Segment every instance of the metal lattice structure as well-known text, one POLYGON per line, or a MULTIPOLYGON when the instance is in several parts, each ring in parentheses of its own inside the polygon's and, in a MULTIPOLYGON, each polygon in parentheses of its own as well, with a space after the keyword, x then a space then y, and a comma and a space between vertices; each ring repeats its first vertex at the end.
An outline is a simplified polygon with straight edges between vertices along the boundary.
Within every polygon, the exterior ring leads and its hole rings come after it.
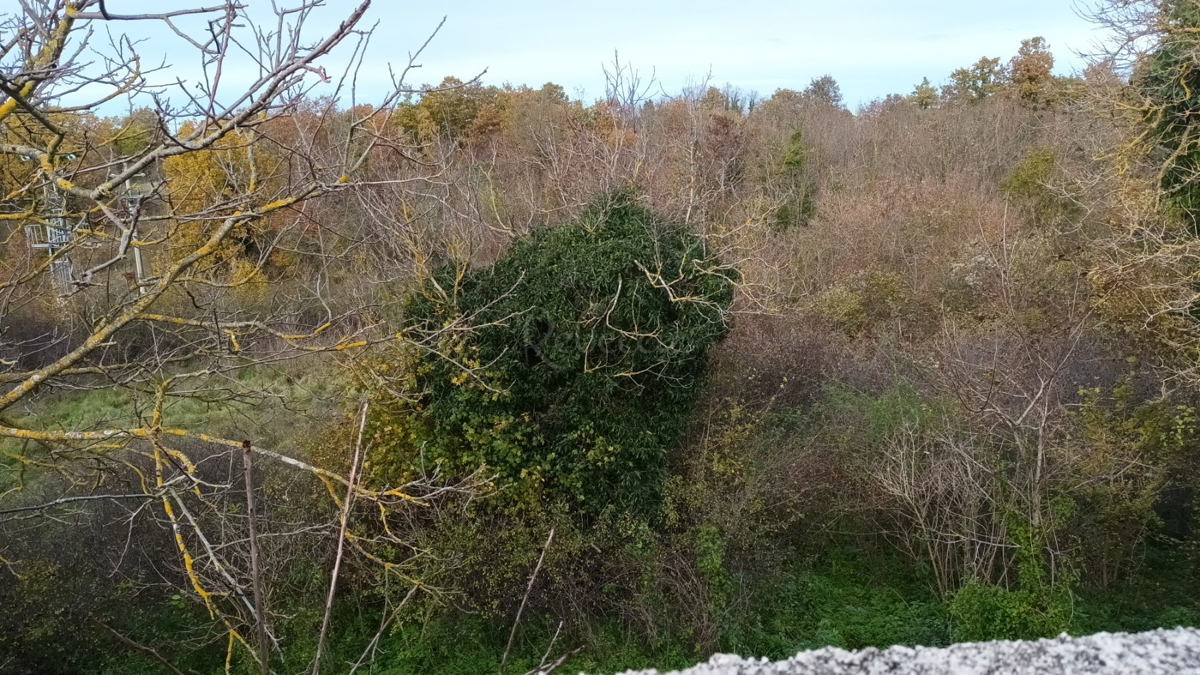
POLYGON ((57 284, 66 288, 72 281, 72 264, 69 256, 58 254, 72 242, 73 233, 65 217, 65 200, 55 186, 47 186, 45 193, 47 212, 56 215, 47 218, 45 222, 35 222, 24 225, 26 239, 31 249, 45 251, 51 257, 59 256, 51 262, 51 274, 57 284))
MULTIPOLYGON (((60 253, 73 242, 74 232, 66 217, 66 201, 55 185, 47 185, 44 190, 45 210, 50 216, 41 221, 28 223, 24 226, 25 238, 31 250, 45 252, 47 256, 56 257, 50 264, 51 275, 57 285, 67 289, 73 284, 73 267, 70 255, 60 253)), ((139 173, 127 180, 121 200, 127 213, 131 214, 141 209, 145 201, 154 193, 156 186, 153 182, 145 180, 145 173, 139 173), (141 178, 141 182, 133 181, 141 178)), ((140 247, 134 246, 131 250, 136 279, 140 282, 146 277, 140 247)))

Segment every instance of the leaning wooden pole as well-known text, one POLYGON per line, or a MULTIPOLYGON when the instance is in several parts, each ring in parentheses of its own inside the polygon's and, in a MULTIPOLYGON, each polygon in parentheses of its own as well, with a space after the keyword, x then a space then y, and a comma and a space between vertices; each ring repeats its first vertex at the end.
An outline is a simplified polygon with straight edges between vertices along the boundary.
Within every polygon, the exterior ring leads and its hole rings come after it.
POLYGON ((364 400, 361 410, 361 418, 348 483, 346 497, 344 501, 341 515, 337 547, 330 585, 317 644, 312 674, 319 675, 323 646, 329 625, 344 548, 345 537, 352 503, 356 488, 357 473, 359 468, 363 434, 368 411, 369 401, 364 400))
POLYGON ((270 675, 269 661, 270 656, 261 580, 260 555, 257 536, 256 511, 252 467, 252 444, 246 439, 243 443, 243 453, 250 549, 252 582, 256 617, 256 629, 261 675, 270 675))

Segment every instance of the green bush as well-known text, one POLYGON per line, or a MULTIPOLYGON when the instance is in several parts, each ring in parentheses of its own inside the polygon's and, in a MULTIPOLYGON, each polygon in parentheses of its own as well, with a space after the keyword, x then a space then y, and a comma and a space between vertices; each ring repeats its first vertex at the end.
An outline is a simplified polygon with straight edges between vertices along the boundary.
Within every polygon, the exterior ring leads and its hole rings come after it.
POLYGON ((436 350, 400 353, 379 368, 395 374, 391 389, 404 388, 412 397, 393 399, 371 422, 377 451, 372 459, 376 477, 405 478, 436 466, 452 477, 484 467, 496 474, 507 503, 531 506, 554 500, 595 513, 610 505, 642 511, 657 503, 665 453, 684 428, 704 380, 708 349, 725 336, 736 273, 708 252, 702 240, 657 218, 624 192, 601 198, 575 223, 540 231, 516 243, 494 266, 481 269, 444 266, 408 303, 405 332, 413 336, 440 334, 436 350))
POLYGON ((949 643, 949 617, 946 607, 912 566, 889 551, 867 551, 856 545, 841 547, 835 546, 819 559, 795 563, 778 575, 764 578, 757 584, 741 623, 733 629, 725 649, 746 655, 786 658, 801 650, 833 646, 849 649, 903 645, 939 646, 949 643))
POLYGON ((1055 174, 1058 161, 1057 153, 1053 149, 1041 148, 1027 154, 1000 183, 1002 191, 1027 207, 1037 222, 1053 226, 1061 226, 1068 222, 1075 222, 1083 215, 1081 209, 1070 199, 1051 188, 1055 174))
POLYGON ((1029 589, 1012 589, 971 581, 956 592, 950 604, 950 610, 954 619, 953 638, 955 642, 966 642, 1002 639, 1014 640, 1050 637, 1066 631, 1070 628, 1071 600, 1069 592, 1064 587, 1045 595, 1029 589))
POLYGON ((888 325, 896 320, 907 303, 901 280, 894 274, 873 269, 869 269, 844 283, 832 287, 819 297, 815 306, 818 314, 834 323, 849 337, 859 336, 879 324, 888 325))
POLYGON ((726 542, 717 528, 711 525, 705 525, 698 528, 696 540, 696 559, 697 569, 705 584, 711 611, 718 612, 724 609, 729 600, 729 595, 732 582, 724 565, 726 554, 726 542))
POLYGON ((1018 583, 1015 588, 983 584, 973 579, 957 590, 948 605, 954 621, 952 635, 955 642, 965 642, 1003 639, 1026 640, 1052 636, 1069 631, 1074 617, 1074 595, 1071 588, 1078 576, 1070 569, 1064 569, 1057 580, 1048 578, 1044 553, 1044 533, 1025 523, 1018 522, 1009 523, 1010 535, 1018 544, 1016 559, 1018 583))
POLYGON ((1143 120, 1160 156, 1165 159, 1157 179, 1163 205, 1169 212, 1181 217, 1193 236, 1200 235, 1197 217, 1200 212, 1200 195, 1195 178, 1200 161, 1200 151, 1195 142, 1194 114, 1198 104, 1196 91, 1200 91, 1200 72, 1196 67, 1196 27, 1200 26, 1200 9, 1192 2, 1164 2, 1161 7, 1160 21, 1175 27, 1139 65, 1130 81, 1138 95, 1145 100, 1143 120))

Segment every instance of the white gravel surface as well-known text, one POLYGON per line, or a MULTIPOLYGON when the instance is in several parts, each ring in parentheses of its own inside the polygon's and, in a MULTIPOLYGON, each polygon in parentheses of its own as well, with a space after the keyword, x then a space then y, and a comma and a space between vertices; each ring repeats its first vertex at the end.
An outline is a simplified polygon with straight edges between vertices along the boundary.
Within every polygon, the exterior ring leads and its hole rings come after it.
MULTIPOLYGON (((721 654, 715 655, 706 663, 668 675, 1080 675, 1200 674, 1200 629, 1177 628, 1135 633, 1101 633, 1081 638, 1061 637, 1034 641, 1004 641, 956 644, 945 648, 899 647, 853 651, 831 648, 802 652, 787 660, 772 662, 721 654)), ((623 675, 659 675, 657 670, 629 671, 623 675)))

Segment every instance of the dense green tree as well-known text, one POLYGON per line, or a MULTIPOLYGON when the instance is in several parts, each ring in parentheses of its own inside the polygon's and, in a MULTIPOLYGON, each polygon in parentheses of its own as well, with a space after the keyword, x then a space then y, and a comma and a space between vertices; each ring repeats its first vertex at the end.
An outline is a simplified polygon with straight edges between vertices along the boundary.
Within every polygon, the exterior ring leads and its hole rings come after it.
POLYGON ((954 103, 977 103, 1001 91, 1008 80, 1008 74, 999 57, 991 58, 984 57, 968 68, 960 68, 951 73, 951 82, 943 86, 942 95, 948 101, 954 103))
POLYGON ((437 351, 400 359, 399 376, 416 398, 401 400, 374 420, 378 451, 372 462, 377 471, 410 474, 433 464, 453 476, 485 466, 497 475, 508 502, 529 507, 559 502, 594 512, 612 504, 643 511, 656 503, 666 451, 683 430, 705 374, 708 349, 726 334, 735 273, 708 252, 702 240, 658 219, 624 192, 602 198, 576 223, 540 231, 518 243, 492 267, 467 271, 450 266, 441 270, 407 305, 408 332, 421 333, 453 327, 437 351))
POLYGON ((797 128, 789 137, 779 164, 779 179, 784 196, 783 203, 776 212, 776 228, 782 231, 795 226, 805 226, 815 214, 816 208, 815 196, 816 190, 816 183, 809 171, 810 150, 806 146, 803 132, 797 128))
POLYGON ((827 74, 812 80, 802 93, 803 97, 810 101, 836 108, 844 108, 843 97, 838 83, 832 76, 827 74))
POLYGON ((932 85, 926 76, 922 82, 914 86, 914 91, 909 95, 909 100, 918 107, 922 109, 927 109, 935 107, 939 100, 937 88, 932 85))
POLYGON ((155 111, 148 108, 139 108, 131 113, 127 118, 115 121, 116 131, 111 143, 116 154, 122 157, 130 157, 140 154, 157 141, 161 124, 155 111))
POLYGON ((446 77, 436 87, 426 86, 424 92, 416 102, 408 102, 398 107, 396 114, 397 124, 404 130, 423 140, 428 140, 440 134, 456 139, 465 138, 477 117, 485 107, 496 105, 501 92, 499 88, 492 86, 485 87, 477 82, 464 82, 454 77, 446 77))

